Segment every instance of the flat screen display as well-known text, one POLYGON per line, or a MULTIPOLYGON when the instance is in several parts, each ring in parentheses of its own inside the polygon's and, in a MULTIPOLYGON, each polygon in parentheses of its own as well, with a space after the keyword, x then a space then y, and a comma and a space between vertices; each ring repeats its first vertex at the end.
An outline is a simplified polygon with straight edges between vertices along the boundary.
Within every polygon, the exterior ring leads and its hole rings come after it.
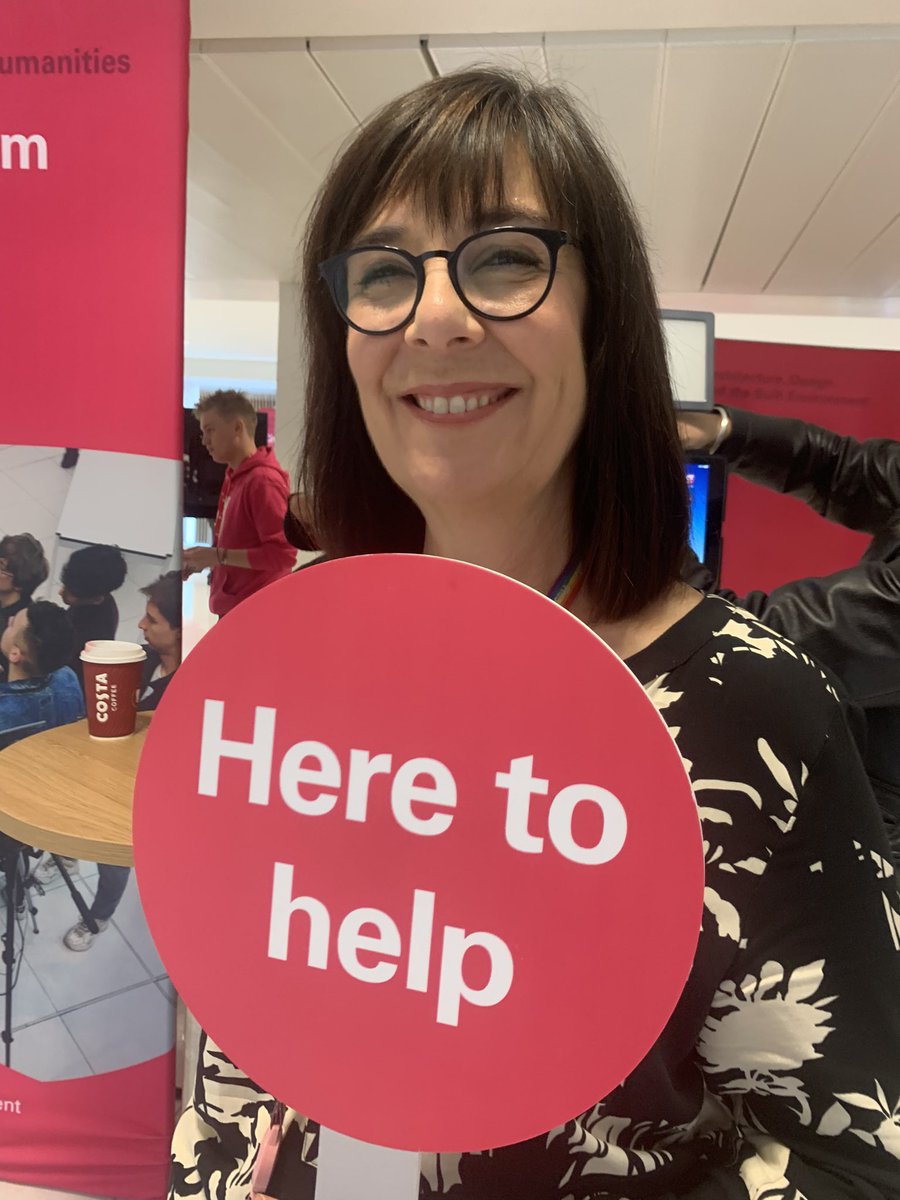
POLYGON ((661 310, 660 314, 665 341, 673 397, 677 408, 696 411, 710 411, 714 406, 713 352, 714 348, 714 314, 682 310, 661 310))
POLYGON ((690 463, 685 466, 688 485, 690 502, 689 544, 699 560, 704 561, 706 552, 708 521, 709 479, 710 468, 708 463, 690 463))
POLYGON ((722 529, 724 519, 726 474, 724 461, 711 455, 691 454, 684 463, 690 503, 689 533, 688 538, 690 547, 696 556, 712 574, 717 585, 721 568, 723 542, 722 529))

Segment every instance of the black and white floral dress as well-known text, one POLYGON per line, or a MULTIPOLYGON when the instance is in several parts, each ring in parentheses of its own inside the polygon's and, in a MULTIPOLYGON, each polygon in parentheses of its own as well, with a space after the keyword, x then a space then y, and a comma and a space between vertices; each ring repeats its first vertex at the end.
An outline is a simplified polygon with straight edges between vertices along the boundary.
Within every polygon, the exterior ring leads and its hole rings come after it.
MULTIPOLYGON (((880 817, 834 691, 822 672, 801 651, 723 600, 710 596, 628 663, 658 707, 688 767, 702 821, 706 859, 705 920, 694 967, 679 1003, 659 1041, 621 1087, 586 1113, 541 1138, 479 1154, 423 1155, 420 1196, 478 1200, 588 1200, 595 1197, 690 1197, 699 1200, 825 1200, 900 1197, 900 903, 880 817)), ((204 1039, 194 1097, 176 1129, 170 1199, 246 1200, 257 1143, 269 1126, 270 1099, 204 1039)), ((269 1194, 282 1200, 313 1200, 318 1139, 316 1123, 291 1113, 269 1194)), ((605 1035, 602 1029, 559 1029, 559 1070, 586 1039, 605 1035)))

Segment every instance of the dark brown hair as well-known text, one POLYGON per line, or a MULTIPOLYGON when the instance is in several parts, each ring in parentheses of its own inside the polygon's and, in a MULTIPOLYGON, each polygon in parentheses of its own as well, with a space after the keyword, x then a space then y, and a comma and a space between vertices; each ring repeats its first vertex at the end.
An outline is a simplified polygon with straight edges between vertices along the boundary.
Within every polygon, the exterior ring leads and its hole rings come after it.
POLYGON ((346 354, 346 329, 318 275, 318 263, 349 246, 379 209, 400 198, 419 208, 432 223, 446 225, 462 220, 478 229, 480 214, 504 206, 504 172, 512 150, 524 151, 551 218, 575 238, 583 259, 588 291, 583 340, 587 381, 586 418, 575 447, 571 551, 587 568, 586 586, 597 619, 615 620, 637 614, 677 580, 687 532, 687 494, 656 297, 638 220, 609 159, 571 98, 561 88, 539 84, 519 73, 484 68, 438 78, 388 104, 361 129, 335 163, 318 196, 308 224, 302 261, 308 370, 306 429, 300 472, 318 542, 331 557, 379 551, 420 551, 425 528, 419 510, 388 476, 367 436, 346 354))
POLYGON ((231 389, 215 391, 201 399, 194 409, 198 422, 203 413, 212 411, 226 418, 242 420, 250 436, 254 435, 257 425, 257 413, 247 395, 243 392, 231 389))
POLYGON ((49 567, 41 542, 29 532, 15 535, 7 535, 0 542, 0 558, 6 562, 6 568, 13 580, 16 590, 29 598, 36 588, 47 579, 49 567))
POLYGON ((172 629, 182 629, 182 584, 180 571, 174 570, 163 574, 148 585, 140 589, 141 593, 158 608, 159 612, 172 629))

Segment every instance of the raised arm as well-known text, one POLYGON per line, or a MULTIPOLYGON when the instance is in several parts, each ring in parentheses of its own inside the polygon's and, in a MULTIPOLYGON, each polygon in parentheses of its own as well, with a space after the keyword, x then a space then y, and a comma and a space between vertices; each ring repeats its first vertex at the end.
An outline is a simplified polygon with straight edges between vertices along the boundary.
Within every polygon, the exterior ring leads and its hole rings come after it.
POLYGON ((730 407, 713 414, 678 414, 683 440, 689 448, 716 450, 740 476, 765 487, 801 499, 822 516, 846 527, 876 535, 900 522, 900 441, 881 439, 857 440, 799 420, 766 416, 730 407))

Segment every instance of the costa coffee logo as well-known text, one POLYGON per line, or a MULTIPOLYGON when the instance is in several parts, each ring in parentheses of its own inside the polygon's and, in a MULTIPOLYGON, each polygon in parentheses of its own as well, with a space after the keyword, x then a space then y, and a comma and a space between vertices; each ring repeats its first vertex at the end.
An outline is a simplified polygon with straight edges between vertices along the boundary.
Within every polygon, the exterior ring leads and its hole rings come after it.
POLYGON ((117 709, 117 687, 115 683, 110 684, 107 673, 98 673, 95 678, 95 707, 97 718, 100 722, 106 722, 109 718, 110 712, 115 713, 117 709))

